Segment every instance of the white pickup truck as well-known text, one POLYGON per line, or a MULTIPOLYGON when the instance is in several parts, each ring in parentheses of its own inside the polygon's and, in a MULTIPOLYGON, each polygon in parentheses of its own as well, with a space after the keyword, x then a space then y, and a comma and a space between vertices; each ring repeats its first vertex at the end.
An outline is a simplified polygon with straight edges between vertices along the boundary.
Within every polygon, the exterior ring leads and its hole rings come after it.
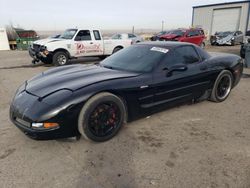
POLYGON ((100 30, 73 29, 67 29, 64 33, 57 38, 49 38, 35 41, 29 48, 29 53, 33 60, 32 62, 35 63, 41 61, 47 64, 52 63, 59 66, 62 65, 66 65, 70 59, 73 59, 81 57, 91 57, 89 56, 99 57, 103 59, 107 56, 112 54, 118 51, 131 45, 133 40, 103 40, 100 30))

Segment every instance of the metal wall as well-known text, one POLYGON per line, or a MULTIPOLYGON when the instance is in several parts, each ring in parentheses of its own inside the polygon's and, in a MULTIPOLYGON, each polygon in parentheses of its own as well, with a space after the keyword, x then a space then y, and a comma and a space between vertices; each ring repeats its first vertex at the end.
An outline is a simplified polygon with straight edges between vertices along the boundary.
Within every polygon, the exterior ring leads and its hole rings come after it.
POLYGON ((219 9, 224 9, 240 7, 241 9, 241 15, 239 21, 239 30, 243 32, 244 33, 249 29, 250 23, 248 26, 249 14, 249 2, 245 2, 247 3, 242 3, 224 4, 218 5, 212 6, 214 5, 209 6, 199 7, 193 7, 193 15, 192 26, 197 27, 202 27, 208 35, 214 34, 210 32, 212 32, 213 12, 214 10, 219 9))

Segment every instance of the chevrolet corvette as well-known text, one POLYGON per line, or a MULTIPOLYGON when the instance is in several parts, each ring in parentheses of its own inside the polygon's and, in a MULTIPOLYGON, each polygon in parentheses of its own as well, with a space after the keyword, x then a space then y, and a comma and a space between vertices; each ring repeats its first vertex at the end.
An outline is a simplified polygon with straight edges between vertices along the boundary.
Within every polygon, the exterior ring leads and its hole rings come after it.
POLYGON ((170 42, 143 42, 128 47, 107 58, 98 64, 92 65, 72 65, 54 68, 41 73, 22 84, 17 90, 10 106, 10 119, 19 129, 32 138, 37 139, 52 139, 83 136, 88 139, 98 142, 107 141, 116 135, 124 123, 140 118, 175 105, 191 101, 209 100, 215 102, 222 102, 228 97, 231 91, 240 81, 243 70, 243 63, 241 58, 237 55, 225 54, 210 54, 199 47, 190 43, 170 42))

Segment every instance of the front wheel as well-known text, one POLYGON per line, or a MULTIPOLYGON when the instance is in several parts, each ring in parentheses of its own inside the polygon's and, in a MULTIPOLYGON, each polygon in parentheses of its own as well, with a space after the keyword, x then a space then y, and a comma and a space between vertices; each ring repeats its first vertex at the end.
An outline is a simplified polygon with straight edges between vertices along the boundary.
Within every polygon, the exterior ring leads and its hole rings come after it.
POLYGON ((106 141, 110 139, 116 135, 122 126, 125 121, 126 117, 126 109, 124 104, 122 100, 118 97, 112 94, 107 92, 103 92, 96 95, 89 99, 83 107, 79 115, 78 122, 78 129, 81 134, 86 138, 97 142, 101 142, 106 141))
POLYGON ((64 52, 58 51, 60 52, 56 52, 53 56, 53 64, 57 66, 62 66, 67 64, 68 62, 68 55, 64 52))
POLYGON ((216 80, 214 84, 214 85, 210 98, 211 101, 216 102, 223 102, 229 95, 231 91, 233 84, 233 76, 231 72, 227 70, 223 70, 219 75, 216 80))

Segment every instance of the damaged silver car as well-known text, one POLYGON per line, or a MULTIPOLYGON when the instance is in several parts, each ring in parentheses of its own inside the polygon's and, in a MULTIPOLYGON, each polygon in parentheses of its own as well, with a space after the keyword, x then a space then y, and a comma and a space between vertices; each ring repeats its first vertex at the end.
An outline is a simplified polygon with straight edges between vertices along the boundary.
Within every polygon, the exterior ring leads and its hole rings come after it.
POLYGON ((244 36, 242 32, 240 31, 231 32, 233 31, 227 31, 225 32, 217 32, 213 35, 210 37, 210 41, 211 45, 229 45, 233 46, 237 44, 241 44, 243 41, 244 36))

